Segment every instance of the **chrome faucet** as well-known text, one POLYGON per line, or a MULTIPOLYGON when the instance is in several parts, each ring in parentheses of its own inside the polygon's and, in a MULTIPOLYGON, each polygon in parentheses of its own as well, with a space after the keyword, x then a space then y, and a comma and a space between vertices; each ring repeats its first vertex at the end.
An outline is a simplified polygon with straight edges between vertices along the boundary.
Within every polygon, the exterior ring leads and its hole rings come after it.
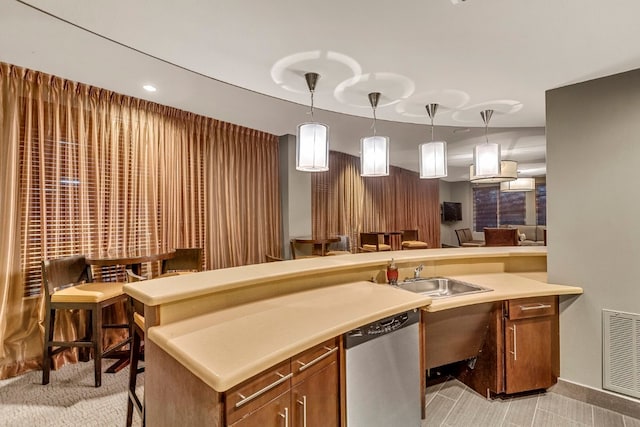
POLYGON ((419 266, 415 268, 414 273, 414 280, 420 279, 420 274, 423 269, 423 264, 420 264, 419 266))

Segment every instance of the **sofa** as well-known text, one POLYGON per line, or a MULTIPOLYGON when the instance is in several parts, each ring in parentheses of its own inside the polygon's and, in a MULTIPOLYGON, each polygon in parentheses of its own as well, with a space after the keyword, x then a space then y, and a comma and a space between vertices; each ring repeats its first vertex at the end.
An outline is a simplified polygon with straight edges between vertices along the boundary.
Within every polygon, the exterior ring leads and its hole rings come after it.
POLYGON ((505 228, 517 228, 520 236, 520 245, 525 246, 541 246, 545 245, 545 234, 546 226, 528 225, 506 225, 505 228))

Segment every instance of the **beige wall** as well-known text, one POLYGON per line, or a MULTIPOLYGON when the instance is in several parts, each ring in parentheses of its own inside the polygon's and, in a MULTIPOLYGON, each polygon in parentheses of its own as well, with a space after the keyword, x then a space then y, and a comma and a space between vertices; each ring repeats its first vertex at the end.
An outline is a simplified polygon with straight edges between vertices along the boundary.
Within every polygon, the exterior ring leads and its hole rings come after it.
POLYGON ((458 246, 458 241, 455 233, 455 229, 468 228, 472 229, 473 221, 473 202, 470 182, 447 182, 440 180, 440 204, 444 201, 453 202, 458 202, 462 203, 462 216, 463 220, 454 222, 441 223, 441 244, 445 244, 453 246, 458 246))
POLYGON ((279 141, 281 201, 283 243, 283 258, 290 259, 290 247, 289 242, 292 237, 308 236, 312 235, 311 212, 311 173, 296 170, 296 135, 285 135, 280 137, 279 141))
POLYGON ((640 69, 629 72, 553 90, 547 92, 547 219, 549 236, 548 257, 549 280, 554 283, 578 285, 584 288, 584 295, 563 301, 561 309, 561 378, 596 388, 602 386, 602 349, 601 312, 603 308, 636 313, 640 312, 640 232, 637 225, 640 214, 640 195, 637 173, 640 162, 640 69))

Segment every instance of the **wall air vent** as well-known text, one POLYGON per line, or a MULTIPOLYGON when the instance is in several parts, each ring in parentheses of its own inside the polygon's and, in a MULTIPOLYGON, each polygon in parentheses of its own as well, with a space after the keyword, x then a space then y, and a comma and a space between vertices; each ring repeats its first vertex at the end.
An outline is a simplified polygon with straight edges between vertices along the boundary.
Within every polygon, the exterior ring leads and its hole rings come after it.
POLYGON ((603 388, 609 390, 634 397, 640 398, 640 314, 636 314, 607 310, 603 310, 603 388))

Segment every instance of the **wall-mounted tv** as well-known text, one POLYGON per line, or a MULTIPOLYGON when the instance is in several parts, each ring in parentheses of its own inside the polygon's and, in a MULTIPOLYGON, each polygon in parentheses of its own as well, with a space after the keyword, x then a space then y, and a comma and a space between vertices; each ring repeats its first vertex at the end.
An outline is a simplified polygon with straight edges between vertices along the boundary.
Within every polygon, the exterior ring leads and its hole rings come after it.
POLYGON ((442 207, 442 221, 445 222, 462 221, 462 207, 461 203, 457 202, 443 202, 442 207))

